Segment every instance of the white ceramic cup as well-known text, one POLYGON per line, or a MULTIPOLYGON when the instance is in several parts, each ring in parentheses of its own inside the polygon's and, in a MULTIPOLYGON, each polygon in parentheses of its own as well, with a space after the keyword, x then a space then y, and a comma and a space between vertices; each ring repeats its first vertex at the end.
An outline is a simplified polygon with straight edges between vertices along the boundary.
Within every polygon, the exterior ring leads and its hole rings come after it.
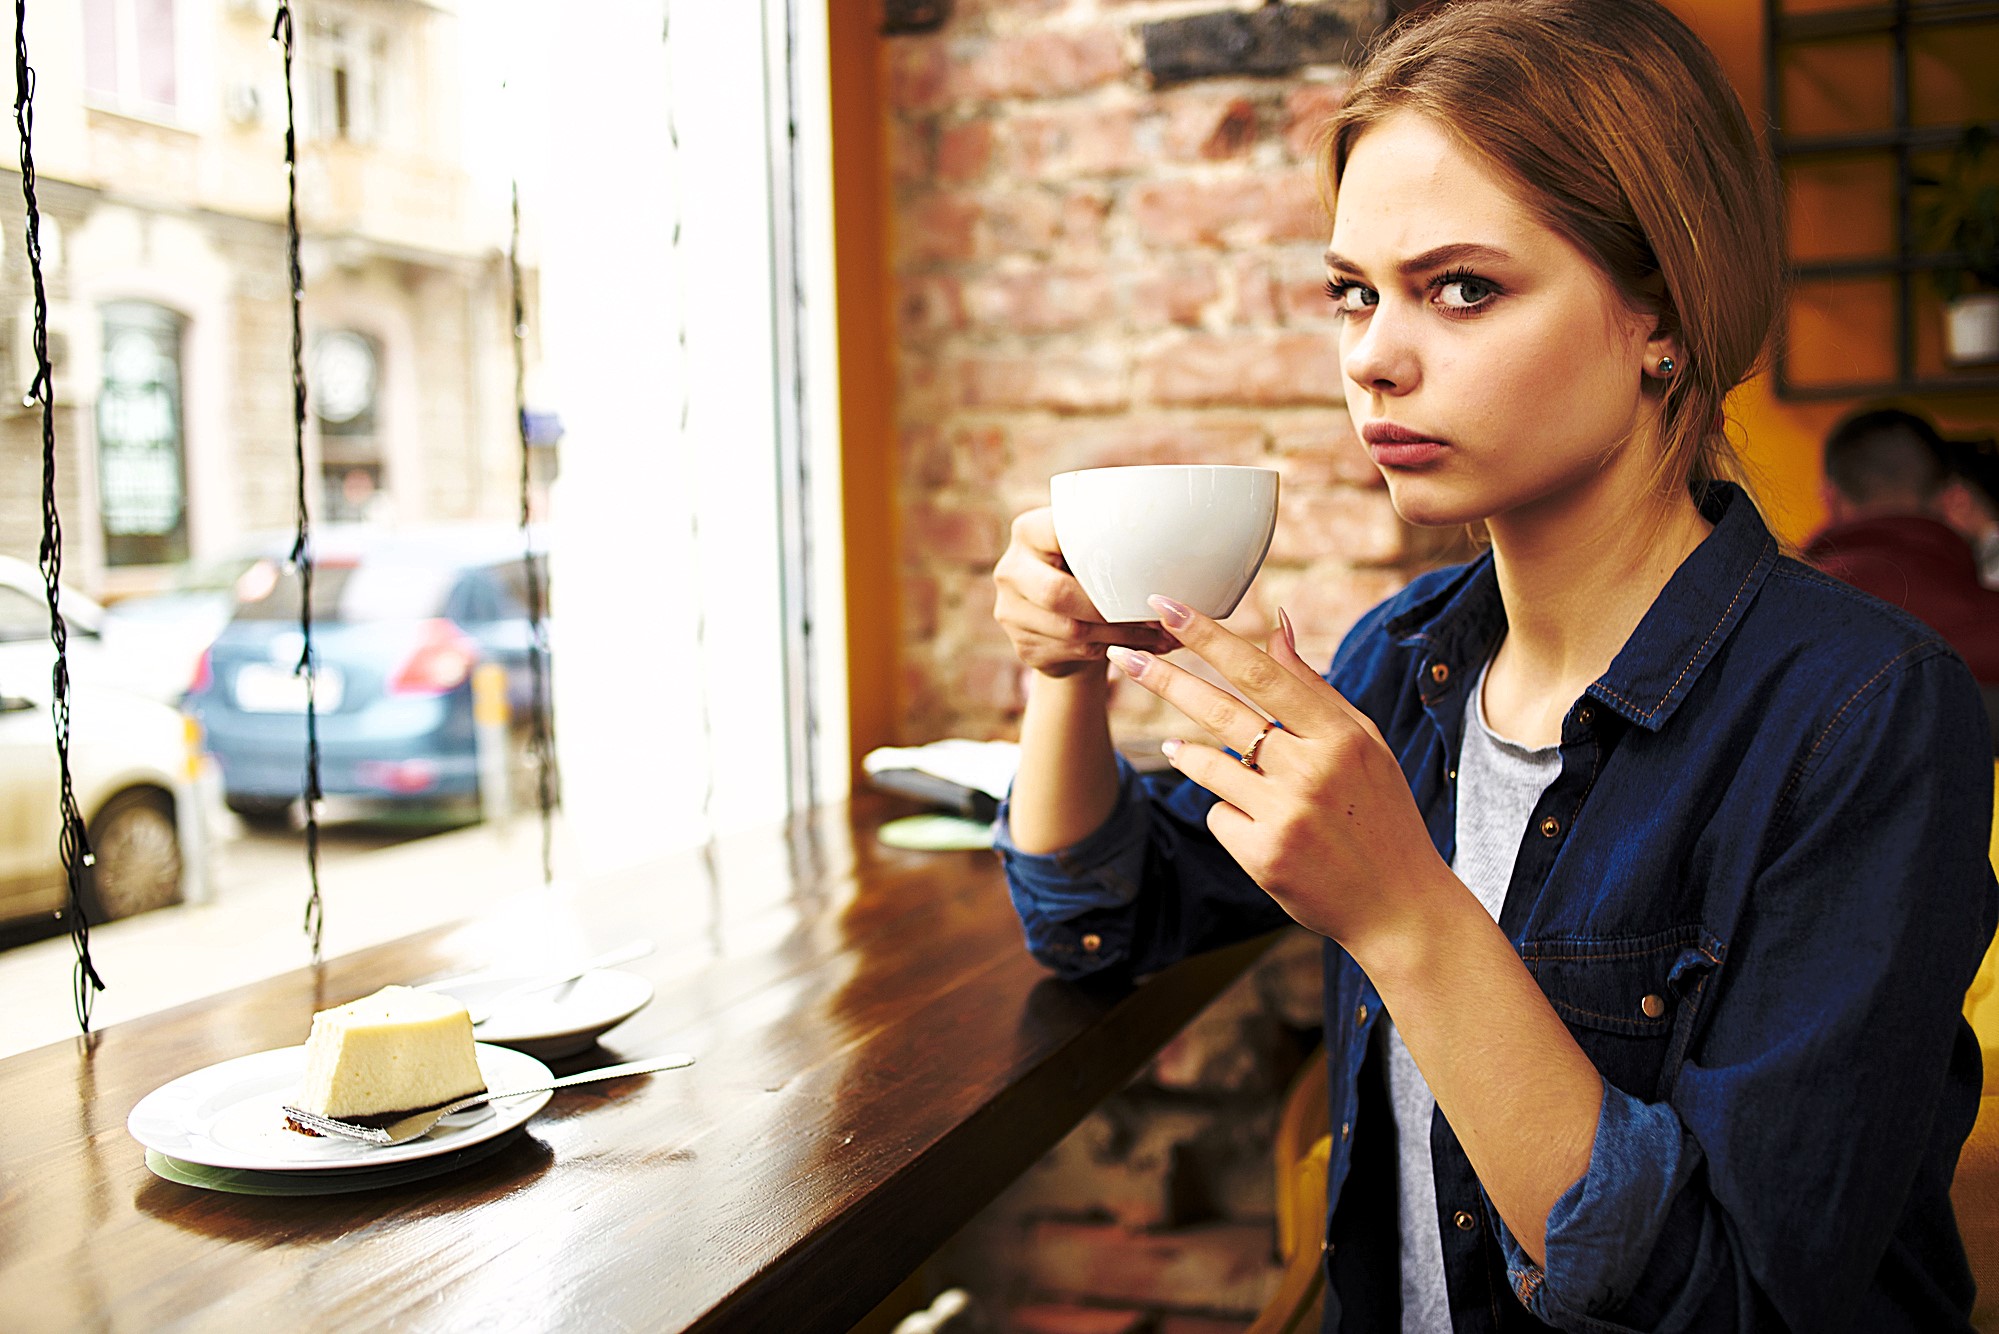
POLYGON ((1053 518, 1061 553, 1102 617, 1109 622, 1157 621, 1158 614, 1145 599, 1163 594, 1216 619, 1232 613, 1262 564, 1274 535, 1280 474, 1268 468, 1216 465, 1146 465, 1068 471, 1050 479, 1053 518))

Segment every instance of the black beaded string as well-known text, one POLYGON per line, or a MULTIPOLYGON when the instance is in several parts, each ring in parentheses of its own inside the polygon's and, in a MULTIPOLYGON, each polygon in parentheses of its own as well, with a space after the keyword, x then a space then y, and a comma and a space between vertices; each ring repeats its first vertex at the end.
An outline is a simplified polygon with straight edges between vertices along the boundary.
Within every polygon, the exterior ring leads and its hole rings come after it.
POLYGON ((105 986, 92 961, 89 948, 89 925, 83 910, 82 874, 96 861, 75 798, 69 761, 70 715, 66 628, 60 609, 62 535, 56 495, 56 460, 52 366, 48 355, 47 306, 39 232, 40 218, 32 153, 33 97, 36 76, 27 59, 25 0, 16 0, 16 87, 15 116, 20 143, 19 157, 26 212, 26 249, 34 295, 33 349, 37 368, 23 406, 40 405, 43 456, 42 537, 38 553, 50 612, 50 636, 55 650, 51 705, 60 775, 60 814, 59 851, 68 888, 66 912, 76 956, 72 977, 74 1009, 83 1033, 88 1033, 95 994, 105 986))
POLYGON ((310 888, 302 926, 311 943, 313 962, 320 962, 324 915, 318 873, 319 832, 317 814, 322 796, 316 706, 316 671, 312 643, 312 596, 314 561, 311 554, 304 435, 307 394, 303 363, 302 328, 303 275, 300 257, 301 239, 297 202, 296 125, 292 76, 294 29, 289 0, 279 0, 272 36, 282 47, 285 90, 286 130, 288 269, 290 288, 294 448, 296 471, 296 537, 289 559, 300 577, 300 606, 301 654, 294 672, 305 680, 307 740, 303 795, 305 810, 305 846, 310 888))
POLYGON ((536 764, 538 802, 542 832, 541 849, 544 884, 552 883, 553 775, 553 719, 547 695, 546 672, 548 645, 542 581, 530 532, 530 447, 525 385, 525 342, 527 333, 519 258, 520 224, 518 181, 511 186, 511 227, 508 261, 511 288, 515 402, 520 445, 519 496, 519 521, 524 544, 524 562, 531 628, 530 661, 532 687, 530 721, 530 751, 536 764))

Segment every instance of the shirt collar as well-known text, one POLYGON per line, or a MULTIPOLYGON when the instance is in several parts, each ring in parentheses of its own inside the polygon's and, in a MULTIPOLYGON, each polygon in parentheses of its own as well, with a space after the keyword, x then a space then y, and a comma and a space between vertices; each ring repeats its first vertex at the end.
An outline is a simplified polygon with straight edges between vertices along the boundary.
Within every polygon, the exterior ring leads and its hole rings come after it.
MULTIPOLYGON (((1746 493, 1733 483, 1718 482, 1695 488, 1699 509, 1714 528, 1674 573, 1609 667, 1586 693, 1636 725, 1656 732, 1669 718, 1733 630, 1778 559, 1778 547, 1746 493)), ((1428 595, 1388 622, 1386 628, 1403 646, 1422 652, 1419 686, 1426 704, 1438 702, 1477 671, 1504 632, 1506 621, 1490 551, 1464 567, 1428 595)))

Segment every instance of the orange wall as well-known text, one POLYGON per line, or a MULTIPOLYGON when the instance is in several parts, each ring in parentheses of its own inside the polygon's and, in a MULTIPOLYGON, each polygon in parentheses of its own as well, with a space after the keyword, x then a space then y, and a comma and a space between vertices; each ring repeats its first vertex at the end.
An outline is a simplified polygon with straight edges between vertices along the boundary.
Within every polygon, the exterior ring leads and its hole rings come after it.
MULTIPOLYGON (((1781 536, 1801 542, 1823 521, 1821 443, 1830 426, 1857 404, 1854 400, 1786 402, 1777 399, 1766 376, 1740 388, 1729 403, 1735 435, 1762 481, 1761 498, 1781 536)), ((1762 6, 1745 0, 1666 0, 1668 6, 1693 28, 1716 53, 1755 125, 1765 122, 1762 53, 1762 6)), ((1909 402, 1935 418, 1948 433, 1989 434, 1999 425, 1999 394, 1925 395, 1909 402)), ((1887 105, 1886 66, 1882 65, 1879 103, 1887 105)), ((1844 215, 1847 221, 1869 211, 1863 206, 1844 215)), ((1869 338, 1884 339, 1892 336, 1877 329, 1869 338)), ((1801 320, 1798 333, 1801 342, 1808 331, 1801 320)), ((1807 201, 1799 200, 1801 224, 1807 201)))

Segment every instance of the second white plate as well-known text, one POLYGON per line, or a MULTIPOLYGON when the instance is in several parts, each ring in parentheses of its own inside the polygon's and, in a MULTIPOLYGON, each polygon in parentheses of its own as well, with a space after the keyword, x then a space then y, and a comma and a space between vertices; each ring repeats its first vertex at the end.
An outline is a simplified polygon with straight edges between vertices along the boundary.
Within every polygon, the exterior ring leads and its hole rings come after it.
MULTIPOLYGON (((608 1030, 632 1016, 653 999, 653 984, 637 974, 611 969, 595 969, 568 983, 502 1003, 476 1031, 479 1041, 507 1046, 545 1060, 559 1059, 588 1049, 608 1030)), ((525 974, 489 973, 428 983, 424 988, 453 996, 476 1012, 489 1001, 532 978, 525 974)))

